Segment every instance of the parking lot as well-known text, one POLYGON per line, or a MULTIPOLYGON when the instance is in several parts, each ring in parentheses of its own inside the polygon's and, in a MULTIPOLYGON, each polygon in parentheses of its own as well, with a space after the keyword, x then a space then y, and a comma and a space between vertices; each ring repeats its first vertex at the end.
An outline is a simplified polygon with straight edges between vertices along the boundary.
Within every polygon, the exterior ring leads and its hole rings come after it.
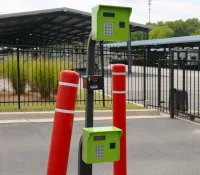
MULTIPOLYGON (((198 139, 200 135, 200 126, 192 124, 176 119, 171 119, 168 117, 159 117, 152 119, 131 119, 127 120, 127 161, 128 175, 170 175, 186 175, 190 174, 195 175, 199 175, 200 169, 199 165, 200 157, 200 140, 198 139)), ((20 123, 0 124, 0 175, 44 175, 46 172, 50 140, 52 128, 52 123, 38 123, 31 122, 27 123, 20 123)), ((84 126, 84 121, 77 121, 74 123, 70 154, 68 173, 70 175, 77 175, 78 155, 78 146, 81 130, 84 126)), ((104 163, 102 164, 95 164, 93 167, 93 175, 112 175, 112 163, 104 163)), ((101 121, 95 120, 94 125, 97 126, 108 126, 112 124, 112 120, 107 120, 101 121)))

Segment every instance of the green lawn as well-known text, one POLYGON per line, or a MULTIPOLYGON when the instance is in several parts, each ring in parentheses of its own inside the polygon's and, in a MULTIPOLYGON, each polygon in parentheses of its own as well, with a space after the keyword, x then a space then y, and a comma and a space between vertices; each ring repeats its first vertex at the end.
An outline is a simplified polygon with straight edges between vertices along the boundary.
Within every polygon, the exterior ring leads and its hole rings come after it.
MULTIPOLYGON (((13 104, 0 104, 0 112, 14 112, 21 111, 25 112, 38 111, 54 111, 56 103, 48 102, 44 103, 46 102, 40 103, 42 102, 34 103, 27 103, 21 102, 21 108, 22 109, 18 110, 18 105, 17 103, 13 104)), ((108 96, 105 96, 105 107, 103 107, 102 95, 100 93, 96 92, 94 94, 94 100, 95 98, 94 105, 94 110, 111 110, 112 108, 112 101, 111 103, 112 98, 108 96)), ((85 110, 85 102, 83 101, 79 101, 85 99, 85 94, 86 96, 85 90, 80 90, 78 94, 79 94, 77 100, 79 100, 76 104, 76 110, 85 110)), ((126 107, 128 108, 126 109, 145 109, 142 107, 131 103, 127 103, 126 107)))

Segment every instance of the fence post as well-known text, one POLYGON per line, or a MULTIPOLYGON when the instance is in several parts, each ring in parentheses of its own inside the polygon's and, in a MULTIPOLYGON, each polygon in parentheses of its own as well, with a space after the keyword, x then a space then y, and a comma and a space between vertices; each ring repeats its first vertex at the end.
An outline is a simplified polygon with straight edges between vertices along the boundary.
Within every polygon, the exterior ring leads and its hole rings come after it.
POLYGON ((183 102, 184 106, 184 113, 186 109, 186 99, 184 98, 186 98, 185 94, 186 90, 185 86, 186 82, 185 84, 185 78, 186 78, 185 73, 186 67, 185 68, 186 64, 185 66, 186 62, 186 61, 188 58, 188 53, 186 50, 185 54, 186 60, 184 60, 182 61, 183 65, 182 63, 183 75, 183 94, 184 104, 183 102))
MULTIPOLYGON (((104 55, 103 51, 104 53, 103 46, 103 41, 100 41, 100 50, 101 60, 101 64, 102 76, 104 79, 104 55)), ((103 107, 105 107, 105 90, 103 86, 102 93, 103 103, 103 107)))
POLYGON ((199 98, 200 99, 199 93, 200 89, 199 87, 200 87, 199 83, 200 85, 199 81, 199 77, 200 65, 200 42, 198 45, 198 115, 199 117, 199 112, 200 112, 199 110, 200 102, 199 98))
POLYGON ((170 109, 169 107, 170 111, 170 118, 174 118, 174 52, 172 49, 171 53, 170 66, 170 109))
POLYGON ((131 75, 132 73, 132 61, 131 46, 131 42, 132 38, 131 33, 131 27, 130 25, 129 34, 129 40, 127 41, 128 51, 128 56, 127 54, 128 58, 128 74, 131 75))
POLYGON ((16 40, 17 48, 17 76, 18 88, 17 92, 18 96, 18 111, 20 108, 20 67, 19 52, 19 39, 16 40))
POLYGON ((158 106, 160 109, 161 105, 161 62, 162 61, 158 60, 158 106))
POLYGON ((149 48, 145 49, 144 50, 144 62, 143 66, 144 70, 143 68, 144 75, 143 84, 144 98, 144 106, 146 106, 146 63, 147 59, 146 61, 148 54, 148 52, 149 48))

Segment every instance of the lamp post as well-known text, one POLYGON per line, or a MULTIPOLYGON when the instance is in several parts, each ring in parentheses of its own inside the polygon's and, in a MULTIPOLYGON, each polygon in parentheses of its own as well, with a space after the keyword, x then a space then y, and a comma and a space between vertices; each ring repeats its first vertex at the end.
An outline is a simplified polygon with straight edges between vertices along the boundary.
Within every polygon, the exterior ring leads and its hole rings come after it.
POLYGON ((151 21, 151 3, 152 5, 151 0, 148 0, 149 10, 149 24, 151 21))

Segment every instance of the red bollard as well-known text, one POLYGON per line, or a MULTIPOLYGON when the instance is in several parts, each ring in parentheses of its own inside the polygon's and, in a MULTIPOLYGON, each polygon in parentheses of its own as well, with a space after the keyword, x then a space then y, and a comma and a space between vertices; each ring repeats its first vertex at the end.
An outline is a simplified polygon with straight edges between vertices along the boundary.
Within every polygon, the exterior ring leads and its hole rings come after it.
POLYGON ((127 173, 127 165, 126 145, 126 69, 125 65, 121 64, 115 64, 112 68, 112 81, 113 101, 113 126, 117 127, 123 130, 123 132, 120 143, 120 160, 113 163, 114 175, 126 175, 127 173))
POLYGON ((71 139, 74 117, 74 116, 76 101, 78 86, 79 79, 79 75, 77 72, 71 71, 61 71, 60 74, 60 80, 58 90, 54 119, 50 149, 49 156, 47 172, 47 175, 66 175, 67 171, 68 164, 68 160, 70 148, 71 139))

